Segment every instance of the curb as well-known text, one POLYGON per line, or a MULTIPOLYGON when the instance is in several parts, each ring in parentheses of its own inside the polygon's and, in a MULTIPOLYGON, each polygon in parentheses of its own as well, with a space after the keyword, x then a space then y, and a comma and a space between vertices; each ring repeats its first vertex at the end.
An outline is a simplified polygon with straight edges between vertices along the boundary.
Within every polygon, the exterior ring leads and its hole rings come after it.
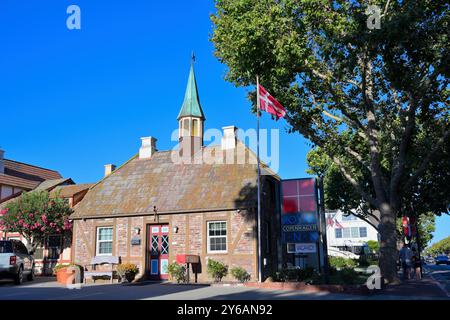
POLYGON ((369 296, 376 292, 371 291, 365 286, 356 286, 334 285, 310 285, 300 282, 272 282, 270 283, 246 283, 245 286, 250 287, 263 289, 282 290, 295 290, 313 293, 325 292, 328 293, 336 293, 347 294, 362 295, 369 296))

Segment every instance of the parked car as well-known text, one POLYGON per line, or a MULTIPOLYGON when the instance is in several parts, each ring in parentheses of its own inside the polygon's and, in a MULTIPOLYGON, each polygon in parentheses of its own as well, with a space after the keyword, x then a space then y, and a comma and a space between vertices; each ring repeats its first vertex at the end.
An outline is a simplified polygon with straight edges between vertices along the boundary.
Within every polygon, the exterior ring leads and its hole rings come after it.
POLYGON ((435 259, 435 261, 436 265, 443 264, 450 264, 449 258, 445 255, 438 255, 435 259))
POLYGON ((429 264, 434 264, 435 262, 435 261, 432 257, 428 256, 425 258, 426 263, 429 264))
POLYGON ((23 243, 18 240, 0 240, 0 279, 5 279, 5 278, 14 280, 15 284, 21 284, 23 281, 25 275, 29 281, 34 280, 34 260, 23 243))

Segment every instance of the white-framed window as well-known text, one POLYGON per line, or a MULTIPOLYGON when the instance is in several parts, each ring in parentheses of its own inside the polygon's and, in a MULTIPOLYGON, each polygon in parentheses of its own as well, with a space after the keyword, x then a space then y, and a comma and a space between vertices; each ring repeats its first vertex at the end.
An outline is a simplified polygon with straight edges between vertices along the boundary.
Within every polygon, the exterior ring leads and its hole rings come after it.
POLYGON ((336 228, 335 231, 335 238, 342 238, 342 229, 338 228, 336 228))
POLYGON ((207 251, 210 253, 227 253, 227 221, 211 221, 207 223, 207 251))
POLYGON ((359 238, 359 228, 357 227, 352 227, 351 230, 351 237, 354 238, 359 238))
POLYGON ((99 227, 98 226, 97 231, 96 256, 107 255, 112 255, 113 241, 113 227, 99 227))
POLYGON ((344 228, 343 231, 343 236, 341 237, 346 238, 351 238, 350 228, 344 228))
POLYGON ((367 228, 365 227, 360 227, 359 230, 359 234, 361 238, 363 238, 367 237, 367 228))

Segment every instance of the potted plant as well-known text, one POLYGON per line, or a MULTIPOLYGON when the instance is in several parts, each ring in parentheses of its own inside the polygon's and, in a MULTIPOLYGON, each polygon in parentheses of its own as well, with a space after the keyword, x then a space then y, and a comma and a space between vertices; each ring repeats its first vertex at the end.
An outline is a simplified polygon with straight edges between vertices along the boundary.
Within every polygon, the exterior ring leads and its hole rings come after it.
MULTIPOLYGON (((69 278, 75 274, 76 275, 77 271, 75 268, 77 268, 79 272, 78 273, 81 277, 81 272, 82 268, 80 266, 73 264, 59 264, 55 266, 53 270, 56 275, 57 281, 59 283, 64 284, 68 284, 69 278)), ((73 277, 71 281, 70 280, 70 284, 74 284, 76 280, 76 277, 73 277)))
POLYGON ((117 270, 118 274, 123 280, 124 278, 130 283, 134 280, 136 275, 139 271, 138 266, 132 263, 123 263, 118 265, 117 270))

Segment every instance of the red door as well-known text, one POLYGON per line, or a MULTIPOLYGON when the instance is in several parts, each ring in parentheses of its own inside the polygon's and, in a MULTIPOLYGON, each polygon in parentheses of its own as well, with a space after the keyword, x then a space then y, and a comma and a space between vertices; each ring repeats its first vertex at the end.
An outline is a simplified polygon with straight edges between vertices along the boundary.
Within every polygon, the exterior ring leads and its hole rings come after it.
POLYGON ((169 250, 169 228, 167 224, 163 225, 148 225, 147 250, 147 268, 149 273, 150 279, 157 280, 161 280, 168 279, 169 250))

